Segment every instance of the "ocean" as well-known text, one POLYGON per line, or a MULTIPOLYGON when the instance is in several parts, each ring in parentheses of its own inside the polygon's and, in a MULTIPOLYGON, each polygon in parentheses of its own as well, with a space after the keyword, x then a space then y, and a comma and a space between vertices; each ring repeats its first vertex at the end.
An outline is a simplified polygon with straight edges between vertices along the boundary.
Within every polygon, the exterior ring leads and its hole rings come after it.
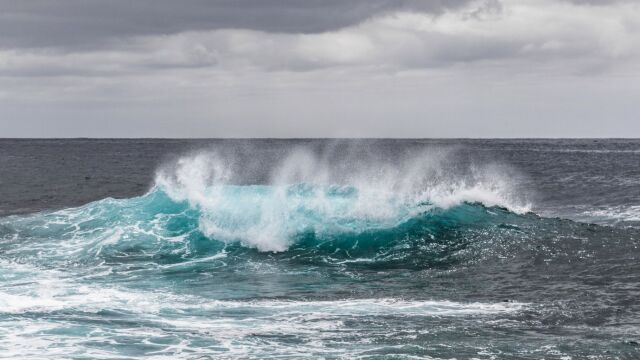
POLYGON ((603 139, 477 140, 308 140, 4 139, 0 141, 0 358, 33 359, 187 359, 230 358, 423 359, 640 359, 640 140, 603 139))

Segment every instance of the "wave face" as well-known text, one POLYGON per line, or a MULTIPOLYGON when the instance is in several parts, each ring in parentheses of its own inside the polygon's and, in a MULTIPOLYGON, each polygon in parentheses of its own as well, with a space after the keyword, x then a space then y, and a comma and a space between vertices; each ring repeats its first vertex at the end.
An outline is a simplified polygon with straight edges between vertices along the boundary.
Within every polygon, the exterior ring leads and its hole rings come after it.
MULTIPOLYGON (((233 244, 262 252, 284 252, 294 249, 322 250, 334 254, 344 252, 354 256, 360 252, 404 248, 412 243, 439 241, 447 231, 470 232, 499 224, 526 212, 529 205, 518 203, 514 196, 514 186, 497 167, 467 168, 455 175, 443 173, 443 162, 449 159, 445 153, 428 156, 423 153, 404 158, 400 163, 366 162, 364 167, 350 162, 327 165, 305 149, 296 149, 276 165, 266 184, 238 184, 232 161, 215 153, 200 153, 178 159, 158 172, 155 186, 143 196, 127 199, 105 199, 80 207, 16 218, 6 226, 11 236, 22 239, 19 250, 24 252, 32 238, 35 252, 66 257, 60 248, 89 257, 134 252, 163 256, 180 254, 184 258, 221 251, 233 244), (48 240, 53 240, 57 243, 43 249, 48 240)), ((420 253, 411 245, 407 255, 420 253)))
POLYGON ((189 154, 166 164, 157 171, 154 185, 142 196, 120 199, 109 198, 73 208, 0 218, 0 348, 12 357, 54 357, 58 356, 115 358, 149 356, 178 358, 209 357, 297 357, 303 354, 333 357, 449 357, 462 356, 552 357, 576 354, 597 356, 603 347, 622 357, 635 357, 640 313, 633 288, 640 284, 639 252, 640 230, 594 225, 535 215, 520 185, 523 177, 508 167, 456 158, 455 149, 421 151, 391 157, 360 151, 317 152, 312 149, 300 148, 272 155, 273 161, 228 155, 223 149, 189 154), (543 335, 520 338, 521 331, 564 331, 575 340, 570 343, 543 335))
POLYGON ((356 188, 339 186, 322 188, 304 184, 286 186, 219 186, 207 189, 207 207, 194 206, 187 201, 176 201, 159 187, 140 197, 120 200, 107 199, 76 208, 12 219, 11 224, 3 224, 4 238, 21 239, 14 243, 15 249, 4 250, 18 252, 23 256, 30 254, 44 262, 77 260, 82 261, 130 261, 138 258, 163 262, 177 262, 193 260, 203 256, 221 255, 230 250, 252 254, 256 251, 303 257, 310 261, 361 261, 374 262, 393 259, 396 263, 424 261, 423 266, 428 267, 431 263, 426 259, 444 257, 469 244, 464 237, 472 237, 478 233, 499 229, 506 223, 519 221, 536 215, 522 216, 499 207, 488 208, 479 203, 462 203, 446 208, 440 208, 427 201, 407 203, 391 197, 366 195, 366 202, 356 188))
POLYGON ((362 157, 339 162, 319 159, 308 150, 299 149, 292 152, 276 166, 269 176, 268 185, 233 185, 234 171, 229 162, 215 154, 200 154, 180 159, 171 167, 160 172, 156 178, 157 187, 176 202, 186 202, 190 207, 199 211, 200 230, 209 237, 226 242, 238 241, 245 245, 264 251, 284 251, 297 239, 306 235, 323 239, 381 233, 408 226, 412 219, 420 218, 438 209, 446 209, 465 203, 481 203, 487 206, 502 206, 518 212, 526 212, 529 205, 518 205, 513 199, 513 187, 496 168, 477 169, 472 167, 459 174, 442 174, 442 162, 447 159, 443 154, 428 156, 424 153, 410 156, 393 163, 362 161, 362 157))

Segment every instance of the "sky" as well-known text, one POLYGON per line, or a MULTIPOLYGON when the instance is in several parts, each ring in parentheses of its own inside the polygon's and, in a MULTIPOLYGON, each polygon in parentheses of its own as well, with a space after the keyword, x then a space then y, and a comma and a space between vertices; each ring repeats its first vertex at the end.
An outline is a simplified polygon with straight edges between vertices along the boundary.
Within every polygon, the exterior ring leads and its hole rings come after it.
POLYGON ((407 138, 472 137, 640 137, 640 0, 135 0, 0 0, 0 137, 388 137, 407 138))

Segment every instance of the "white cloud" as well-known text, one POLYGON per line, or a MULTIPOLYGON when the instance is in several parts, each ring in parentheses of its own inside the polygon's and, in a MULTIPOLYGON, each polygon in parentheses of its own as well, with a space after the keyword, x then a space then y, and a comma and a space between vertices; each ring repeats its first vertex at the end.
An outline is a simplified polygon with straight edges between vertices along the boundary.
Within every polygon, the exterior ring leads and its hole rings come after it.
POLYGON ((53 50, 7 50, 0 52, 0 73, 7 75, 31 75, 104 74, 111 75, 145 71, 161 71, 170 68, 212 67, 224 70, 284 70, 301 71, 341 66, 375 67, 395 70, 438 67, 479 62, 524 62, 523 70, 527 71, 531 64, 559 66, 559 70, 574 73, 597 71, 637 61, 640 54, 640 4, 620 3, 598 7, 551 0, 485 0, 473 2, 465 7, 438 14, 400 12, 371 19, 359 24, 335 31, 315 34, 290 34, 231 29, 202 32, 187 32, 163 36, 140 37, 120 39, 111 49, 76 53, 64 53, 53 50))
POLYGON ((558 126, 566 121, 562 134, 568 137, 575 128, 610 136, 624 133, 637 119, 637 79, 640 74, 640 3, 623 1, 595 6, 586 3, 555 0, 484 0, 438 14, 403 12, 381 15, 339 30, 311 34, 277 33, 239 29, 183 32, 159 36, 125 37, 113 40, 108 47, 71 52, 53 48, 0 49, 0 133, 17 129, 23 125, 10 122, 15 118, 24 119, 25 133, 31 133, 47 119, 53 119, 62 126, 52 128, 59 136, 70 130, 75 134, 144 135, 154 128, 152 136, 454 136, 522 136, 560 133, 558 126), (116 126, 79 125, 77 118, 121 122, 116 126), (606 114, 611 114, 609 133, 597 130, 606 114), (152 121, 164 124, 159 127, 148 126, 152 121), (511 125, 511 119, 519 119, 520 124, 511 125))

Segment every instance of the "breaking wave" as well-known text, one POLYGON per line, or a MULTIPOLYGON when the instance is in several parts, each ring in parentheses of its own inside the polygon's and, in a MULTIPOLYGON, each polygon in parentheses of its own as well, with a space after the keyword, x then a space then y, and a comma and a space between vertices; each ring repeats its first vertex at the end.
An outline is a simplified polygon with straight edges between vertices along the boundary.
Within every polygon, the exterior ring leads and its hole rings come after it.
MULTIPOLYGON (((520 195, 508 171, 494 165, 455 165, 449 152, 411 154, 398 159, 381 159, 341 157, 342 161, 331 161, 306 149, 298 149, 283 156, 276 164, 268 164, 268 175, 259 183, 242 183, 257 167, 214 152, 203 152, 179 158, 158 171, 154 187, 143 196, 126 199, 104 199, 81 207, 6 219, 1 224, 0 233, 5 240, 21 238, 19 252, 25 257, 29 252, 67 258, 73 254, 85 258, 161 257, 167 262, 222 253, 235 246, 273 253, 304 249, 310 254, 320 251, 342 260, 353 258, 390 257, 400 259, 417 252, 424 252, 443 241, 460 242, 452 235, 498 225, 529 211, 529 206, 520 195)), ((445 253, 456 248, 456 244, 447 244, 445 253)))
MULTIPOLYGON (((571 328, 594 328, 595 323, 618 329, 622 320, 632 325, 610 333, 600 342, 586 344, 595 353, 610 345, 623 347, 618 353, 634 355, 621 340, 636 332, 637 300, 630 288, 638 284, 638 229, 601 226, 535 215, 519 174, 510 168, 459 156, 453 148, 410 153, 355 151, 338 146, 332 149, 303 148, 283 152, 259 153, 230 147, 191 154, 169 161, 157 171, 153 185, 141 196, 119 199, 107 198, 78 207, 0 218, 0 319, 9 325, 2 330, 0 346, 11 357, 67 356, 117 358, 145 355, 192 359, 195 355, 263 358, 361 354, 365 357, 387 357, 391 354, 429 356, 433 344, 442 344, 443 354, 477 354, 477 348, 469 347, 469 338, 499 339, 510 332, 521 333, 523 328, 557 329, 559 323, 571 328)), ((547 337, 538 337, 520 355, 557 356, 555 348, 547 348, 547 337)), ((505 354, 505 343, 489 343, 494 354, 505 354)), ((584 352, 585 343, 577 342, 576 353, 584 352)))

